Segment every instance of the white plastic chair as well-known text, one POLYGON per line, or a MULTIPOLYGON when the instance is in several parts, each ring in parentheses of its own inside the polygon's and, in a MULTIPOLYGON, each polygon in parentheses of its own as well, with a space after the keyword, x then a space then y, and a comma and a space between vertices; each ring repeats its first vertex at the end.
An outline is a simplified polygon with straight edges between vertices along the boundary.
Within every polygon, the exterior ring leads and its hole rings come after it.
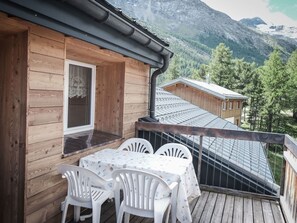
POLYGON ((113 197, 113 192, 107 189, 107 183, 112 181, 106 181, 91 171, 84 168, 72 165, 62 164, 58 166, 58 172, 63 175, 63 177, 67 178, 68 184, 68 192, 64 202, 62 202, 62 208, 63 213, 61 222, 64 223, 66 219, 67 210, 69 205, 74 205, 74 219, 77 223, 79 219, 82 220, 93 215, 92 223, 100 223, 101 206, 107 199, 113 197), (92 214, 90 215, 80 216, 80 207, 88 208, 92 208, 92 214))
POLYGON ((190 162, 192 162, 192 156, 188 148, 185 146, 181 144, 177 143, 167 143, 160 147, 155 153, 155 154, 169 156, 177 157, 182 158, 189 159, 190 162))
POLYGON ((153 154, 154 152, 153 148, 150 142, 145 139, 141 138, 130 138, 123 142, 118 149, 119 150, 133 151, 135 152, 148 153, 153 154))
POLYGON ((150 218, 154 218, 154 223, 161 223, 163 218, 164 213, 165 213, 167 209, 166 222, 168 222, 170 209, 172 209, 171 213, 172 222, 176 222, 176 207, 177 189, 178 183, 174 182, 169 185, 162 179, 157 175, 142 171, 131 169, 120 169, 114 171, 112 175, 114 182, 114 186, 115 200, 117 216, 117 223, 122 223, 123 216, 125 212, 125 223, 129 223, 130 214, 150 218), (165 193, 163 197, 156 199, 156 195, 158 187, 163 187, 159 190, 165 193), (120 205, 120 190, 123 190, 123 200, 120 205))

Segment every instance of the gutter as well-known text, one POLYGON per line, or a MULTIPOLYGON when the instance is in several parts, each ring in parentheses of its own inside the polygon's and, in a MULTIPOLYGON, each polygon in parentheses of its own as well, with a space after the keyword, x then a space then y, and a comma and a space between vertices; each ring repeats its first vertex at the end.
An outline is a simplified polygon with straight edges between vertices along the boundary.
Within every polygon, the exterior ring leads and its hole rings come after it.
POLYGON ((121 13, 121 12, 111 5, 107 5, 107 8, 101 3, 97 0, 62 0, 83 11, 88 15, 93 17, 97 22, 106 24, 107 25, 121 33, 126 37, 130 38, 147 48, 148 48, 158 54, 158 55, 165 56, 169 55, 171 58, 173 55, 173 53, 165 47, 169 45, 160 39, 156 36, 148 31, 145 31, 145 29, 139 25, 133 20, 121 13))
POLYGON ((155 71, 154 72, 151 77, 151 85, 150 108, 150 118, 154 120, 154 121, 158 121, 157 120, 155 116, 155 107, 156 89, 156 80, 158 76, 166 71, 169 65, 170 56, 168 54, 164 56, 163 57, 163 66, 155 71))

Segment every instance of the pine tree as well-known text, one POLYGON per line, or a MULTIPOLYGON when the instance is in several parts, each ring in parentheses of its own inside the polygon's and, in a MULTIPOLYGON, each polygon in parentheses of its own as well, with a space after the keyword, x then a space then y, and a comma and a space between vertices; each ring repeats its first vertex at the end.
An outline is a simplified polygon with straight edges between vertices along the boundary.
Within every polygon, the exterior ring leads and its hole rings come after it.
POLYGON ((288 76, 285 71, 285 66, 281 58, 280 52, 276 49, 270 54, 269 59, 265 61, 264 65, 261 69, 261 78, 263 85, 264 95, 265 101, 263 113, 266 119, 267 129, 268 132, 271 132, 273 127, 273 122, 279 124, 281 110, 285 108, 287 103, 285 99, 286 97, 288 85, 288 76))
POLYGON ((211 80, 215 83, 221 86, 229 89, 233 89, 234 79, 233 67, 232 60, 232 52, 225 44, 221 43, 213 50, 210 62, 208 66, 208 70, 210 75, 211 80))
POLYGON ((296 121, 297 119, 297 50, 295 50, 291 55, 286 65, 286 71, 289 77, 289 87, 288 89, 290 97, 290 109, 292 109, 293 113, 293 117, 296 121))

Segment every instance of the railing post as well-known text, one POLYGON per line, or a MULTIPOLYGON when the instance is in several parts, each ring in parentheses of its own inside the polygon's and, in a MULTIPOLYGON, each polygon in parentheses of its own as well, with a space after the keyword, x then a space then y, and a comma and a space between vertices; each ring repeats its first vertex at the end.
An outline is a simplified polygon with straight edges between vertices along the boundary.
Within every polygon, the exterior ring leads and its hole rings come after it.
POLYGON ((200 139, 199 150, 198 162, 197 173, 197 177, 199 184, 200 182, 201 168, 202 162, 202 158, 203 142, 203 137, 204 136, 200 135, 200 139))
MULTIPOLYGON (((286 161, 284 157, 283 155, 283 157, 282 167, 280 186, 280 196, 283 196, 284 194, 285 179, 286 169, 286 161)), ((284 153, 287 149, 284 145, 283 147, 283 153, 284 155, 284 153)))

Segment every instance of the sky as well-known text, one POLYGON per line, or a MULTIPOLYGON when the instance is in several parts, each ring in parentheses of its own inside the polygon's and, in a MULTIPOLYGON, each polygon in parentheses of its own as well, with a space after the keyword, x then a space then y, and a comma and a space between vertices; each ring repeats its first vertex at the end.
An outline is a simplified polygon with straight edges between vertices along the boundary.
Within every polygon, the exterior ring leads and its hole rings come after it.
POLYGON ((248 18, 259 17, 269 24, 293 26, 297 27, 297 0, 201 0, 209 6, 214 9, 225 13, 235 20, 239 20, 243 18, 248 18))

